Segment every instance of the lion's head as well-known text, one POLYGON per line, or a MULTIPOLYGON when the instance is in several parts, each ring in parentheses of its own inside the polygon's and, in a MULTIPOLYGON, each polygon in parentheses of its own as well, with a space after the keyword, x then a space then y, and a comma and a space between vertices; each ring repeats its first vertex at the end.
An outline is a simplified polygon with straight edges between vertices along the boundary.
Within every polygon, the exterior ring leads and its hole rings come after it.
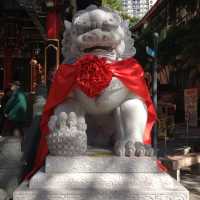
POLYGON ((110 9, 106 8, 98 8, 92 5, 83 10, 79 11, 73 18, 72 23, 65 21, 65 31, 63 35, 62 47, 62 53, 66 60, 70 59, 70 58, 82 55, 86 53, 105 54, 112 54, 119 58, 131 57, 135 54, 134 41, 131 37, 131 34, 125 21, 123 21, 119 14, 110 9))

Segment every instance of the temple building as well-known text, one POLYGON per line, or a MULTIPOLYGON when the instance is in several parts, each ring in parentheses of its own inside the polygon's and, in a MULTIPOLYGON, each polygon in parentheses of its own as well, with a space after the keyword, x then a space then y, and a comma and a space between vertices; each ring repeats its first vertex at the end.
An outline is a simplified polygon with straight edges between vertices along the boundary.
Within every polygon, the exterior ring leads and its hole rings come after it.
POLYGON ((60 49, 62 37, 62 30, 64 29, 63 22, 66 19, 71 20, 73 13, 78 9, 82 9, 92 3, 97 5, 99 1, 91 0, 84 1, 64 0, 36 0, 32 1, 26 0, 2 0, 0 3, 0 20, 1 24, 0 35, 1 42, 0 51, 0 91, 2 92, 12 81, 17 80, 21 82, 27 92, 34 92, 38 84, 42 82, 47 83, 51 77, 51 73, 57 68, 62 60, 60 49))
POLYGON ((124 9, 128 14, 129 15, 132 17, 142 18, 151 8, 156 2, 156 0, 122 0, 124 9))
POLYGON ((198 0, 185 1, 181 0, 158 0, 150 10, 132 29, 136 39, 135 44, 137 51, 136 56, 145 67, 146 71, 151 73, 153 63, 153 59, 148 54, 146 49, 150 47, 153 51, 155 47, 155 33, 158 37, 158 72, 158 91, 159 101, 163 103, 176 106, 176 114, 170 116, 175 117, 175 123, 187 123, 192 127, 196 127, 200 126, 200 61, 199 57, 200 41, 199 33, 200 27, 200 1, 198 0), (189 98, 190 105, 187 103, 189 98))

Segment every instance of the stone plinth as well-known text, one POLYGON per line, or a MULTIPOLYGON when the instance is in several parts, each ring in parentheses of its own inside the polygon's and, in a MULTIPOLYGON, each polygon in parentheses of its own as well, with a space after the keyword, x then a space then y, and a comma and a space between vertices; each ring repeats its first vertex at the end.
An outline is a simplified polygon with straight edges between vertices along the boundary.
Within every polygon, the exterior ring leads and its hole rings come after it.
POLYGON ((19 178, 21 174, 22 166, 21 160, 22 156, 21 146, 21 142, 19 139, 12 137, 4 137, 6 138, 1 138, 0 145, 0 188, 3 188, 10 196, 11 198, 13 192, 17 187, 19 183, 19 178))
POLYGON ((48 156, 46 160, 45 172, 37 172, 32 178, 29 183, 22 183, 18 189, 14 193, 13 199, 16 200, 85 200, 89 199, 94 200, 189 200, 189 192, 180 184, 174 179, 167 174, 160 172, 157 168, 155 158, 133 158, 110 156, 109 152, 105 152, 95 153, 90 151, 86 156, 74 157, 69 158, 48 156))
MULTIPOLYGON (((121 178, 109 179, 114 177, 102 178, 100 182, 95 179, 96 175, 92 178, 91 174, 89 179, 84 179, 84 181, 79 181, 78 175, 74 177, 77 180, 68 179, 66 186, 64 183, 67 180, 65 179, 63 183, 63 186, 59 188, 59 187, 51 185, 51 178, 48 181, 50 185, 47 188, 48 182, 41 187, 30 188, 27 184, 22 184, 14 193, 14 200, 88 200, 86 199, 97 200, 103 199, 106 200, 189 200, 189 192, 181 185, 165 173, 151 174, 150 178, 147 174, 138 174, 138 177, 134 180, 135 176, 125 176, 121 175, 121 178), (79 188, 77 183, 79 182, 81 183, 79 188), (69 187, 67 186, 72 185, 69 187)), ((61 184, 57 185, 61 186, 61 184)))
POLYGON ((46 160, 45 171, 47 174, 62 173, 154 173, 158 172, 156 159, 147 157, 141 158, 136 157, 132 158, 124 157, 111 156, 101 157, 83 156, 73 157, 58 157, 48 156, 46 160))
POLYGON ((144 172, 138 173, 77 173, 55 174, 50 175, 40 172, 34 175, 34 176, 30 182, 29 187, 31 189, 55 189, 59 190, 59 189, 72 191, 75 190, 87 190, 106 191, 110 191, 116 192, 114 191, 129 192, 139 192, 142 187, 142 192, 150 192, 154 191, 156 193, 175 190, 181 190, 181 187, 175 180, 165 173, 142 173, 144 172))

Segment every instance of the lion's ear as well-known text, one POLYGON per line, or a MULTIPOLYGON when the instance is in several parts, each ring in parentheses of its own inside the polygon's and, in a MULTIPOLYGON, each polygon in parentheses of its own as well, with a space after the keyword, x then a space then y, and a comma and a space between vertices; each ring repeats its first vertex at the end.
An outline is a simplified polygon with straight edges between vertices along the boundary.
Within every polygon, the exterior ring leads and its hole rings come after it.
POLYGON ((71 28, 71 22, 67 20, 66 21, 65 19, 64 24, 66 30, 70 30, 71 28))

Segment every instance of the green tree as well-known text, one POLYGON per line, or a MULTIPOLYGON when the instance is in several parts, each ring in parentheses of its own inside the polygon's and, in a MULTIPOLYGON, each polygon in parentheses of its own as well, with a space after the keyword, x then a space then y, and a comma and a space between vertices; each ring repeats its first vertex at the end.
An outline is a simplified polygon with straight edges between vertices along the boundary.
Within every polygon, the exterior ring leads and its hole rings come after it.
MULTIPOLYGON (((130 28, 134 26, 136 23, 137 25, 137 21, 138 23, 140 19, 136 17, 130 17, 129 15, 129 18, 127 18, 129 21, 129 26, 130 28)), ((125 17, 125 19, 126 19, 126 18, 125 17)))
POLYGON ((123 8, 122 1, 120 0, 102 0, 102 6, 111 8, 111 9, 121 12, 123 12, 123 8))

